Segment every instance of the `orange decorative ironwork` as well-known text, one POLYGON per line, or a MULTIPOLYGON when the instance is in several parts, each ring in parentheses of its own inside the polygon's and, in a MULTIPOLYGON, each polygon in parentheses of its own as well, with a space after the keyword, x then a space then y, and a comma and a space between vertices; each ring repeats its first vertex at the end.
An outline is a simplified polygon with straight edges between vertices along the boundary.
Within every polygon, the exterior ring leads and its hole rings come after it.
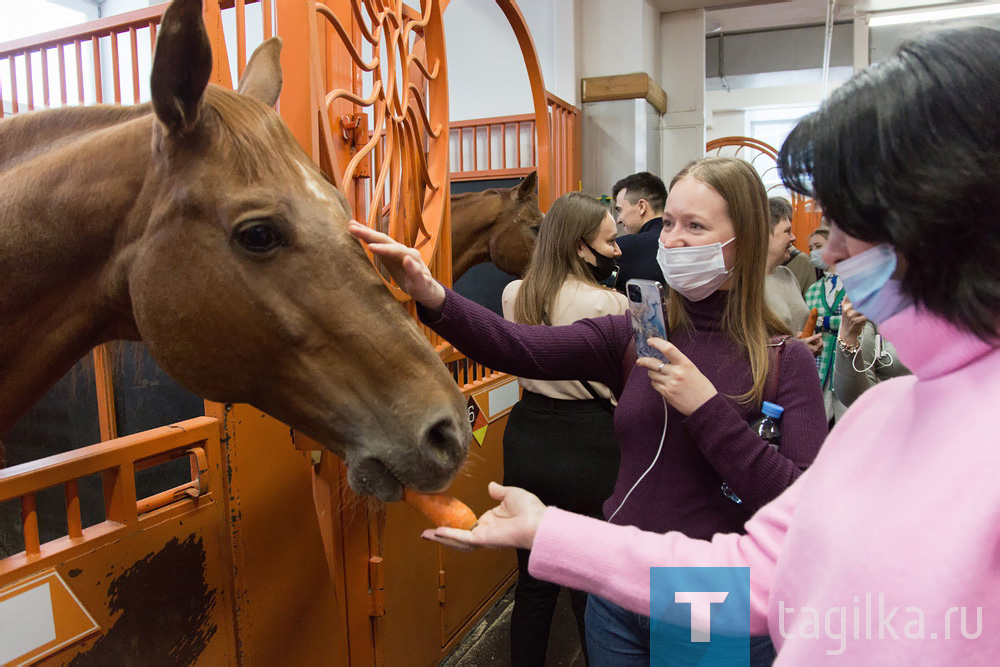
MULTIPOLYGON (((763 179, 773 172, 776 176, 778 151, 767 143, 749 137, 731 136, 712 140, 706 144, 706 155, 722 156, 742 158, 754 166, 763 179)), ((800 250, 808 251, 808 237, 821 224, 822 212, 814 200, 795 193, 789 193, 793 209, 792 230, 797 239, 795 244, 800 250)), ((768 187, 768 192, 783 187, 779 182, 768 187)))
MULTIPOLYGON (((423 0, 419 11, 398 0, 362 0, 336 11, 332 3, 311 2, 311 13, 314 103, 320 122, 320 163, 330 171, 337 186, 348 195, 356 217, 420 251, 422 257, 439 279, 450 275, 448 155, 448 89, 440 0, 423 0), (348 53, 356 71, 351 77, 333 77, 334 64, 321 58, 331 47, 322 41, 324 36, 348 53), (357 142, 358 111, 371 119, 370 134, 357 142), (367 188, 355 187, 355 179, 370 172, 371 184, 367 188), (344 114, 346 101, 354 113, 344 114)), ((390 284, 398 299, 405 301, 409 298, 390 284)))

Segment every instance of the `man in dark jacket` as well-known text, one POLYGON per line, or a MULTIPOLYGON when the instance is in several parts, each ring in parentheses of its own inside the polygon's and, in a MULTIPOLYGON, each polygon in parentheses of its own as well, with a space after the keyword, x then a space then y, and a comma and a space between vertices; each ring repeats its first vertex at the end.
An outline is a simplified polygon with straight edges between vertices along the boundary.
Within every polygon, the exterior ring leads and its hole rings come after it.
POLYGON ((612 190, 617 221, 625 228, 626 233, 618 238, 618 244, 622 254, 618 259, 619 271, 614 287, 624 293, 626 281, 635 278, 655 280, 666 286, 665 282, 656 260, 658 239, 662 228, 662 215, 667 193, 663 181, 658 177, 648 172, 640 172, 626 177, 617 182, 612 190))

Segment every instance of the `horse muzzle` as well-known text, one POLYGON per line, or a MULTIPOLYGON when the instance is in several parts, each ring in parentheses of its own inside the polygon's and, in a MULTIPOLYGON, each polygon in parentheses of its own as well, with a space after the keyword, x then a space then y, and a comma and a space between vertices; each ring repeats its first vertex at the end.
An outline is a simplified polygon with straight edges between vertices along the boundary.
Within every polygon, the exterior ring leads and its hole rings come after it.
POLYGON ((423 428, 413 435, 409 443, 385 443, 381 446, 365 447, 365 451, 347 453, 348 481, 353 491, 362 495, 373 495, 385 502, 402 500, 404 486, 425 493, 440 491, 448 486, 464 462, 472 436, 470 427, 466 419, 446 414, 431 416, 423 428))

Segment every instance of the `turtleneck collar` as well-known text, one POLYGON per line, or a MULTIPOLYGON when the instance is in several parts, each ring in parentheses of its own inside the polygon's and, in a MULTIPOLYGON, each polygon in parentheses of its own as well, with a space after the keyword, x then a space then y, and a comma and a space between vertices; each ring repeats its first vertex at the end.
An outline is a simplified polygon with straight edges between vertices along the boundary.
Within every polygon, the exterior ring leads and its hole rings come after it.
POLYGON ((689 301, 674 291, 672 298, 681 298, 695 328, 701 330, 708 330, 719 331, 722 327, 721 322, 724 310, 728 301, 730 290, 719 289, 711 295, 700 301, 695 302, 689 301))
POLYGON ((955 371, 994 351, 1000 343, 988 343, 918 306, 910 306, 885 321, 879 328, 880 333, 894 345, 901 360, 917 377, 923 380, 933 379, 955 371))

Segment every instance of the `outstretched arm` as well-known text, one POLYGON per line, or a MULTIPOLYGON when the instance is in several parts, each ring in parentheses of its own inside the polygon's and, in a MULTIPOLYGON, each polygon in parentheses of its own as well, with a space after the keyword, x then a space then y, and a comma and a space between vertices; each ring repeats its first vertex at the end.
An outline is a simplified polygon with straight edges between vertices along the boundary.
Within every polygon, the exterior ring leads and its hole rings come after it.
POLYGON ((521 489, 490 483, 490 495, 502 504, 483 515, 471 531, 442 528, 424 531, 422 537, 465 549, 480 547, 518 547, 532 550, 528 570, 535 577, 596 594, 635 612, 650 615, 650 567, 749 567, 751 582, 749 606, 742 631, 753 634, 767 634, 767 606, 776 563, 802 487, 801 481, 755 514, 746 525, 747 535, 719 534, 709 541, 693 539, 678 532, 660 534, 618 525, 544 506, 535 496, 521 489))
POLYGON ((609 386, 615 394, 621 393, 621 360, 632 335, 627 318, 621 316, 582 320, 563 327, 533 326, 513 323, 445 288, 432 277, 417 251, 353 221, 349 228, 352 234, 367 243, 370 250, 383 259, 394 279, 419 305, 418 312, 422 320, 467 356, 493 369, 523 377, 544 380, 594 380, 609 386))

